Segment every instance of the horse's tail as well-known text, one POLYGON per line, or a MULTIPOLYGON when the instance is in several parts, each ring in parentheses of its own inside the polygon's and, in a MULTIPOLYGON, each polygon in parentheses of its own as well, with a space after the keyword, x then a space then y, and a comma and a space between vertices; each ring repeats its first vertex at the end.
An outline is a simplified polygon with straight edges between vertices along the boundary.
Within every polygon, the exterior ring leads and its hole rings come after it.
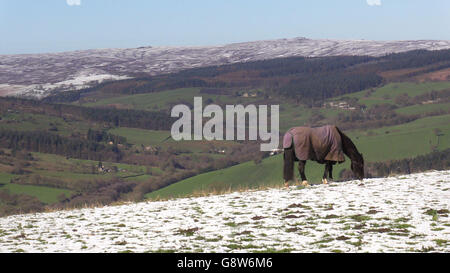
POLYGON ((171 138, 172 138, 172 135, 170 135, 165 139, 160 142, 162 143, 166 141, 171 138))
POLYGON ((285 181, 286 182, 294 179, 294 170, 293 170, 295 158, 294 150, 293 145, 291 147, 287 148, 284 149, 284 166, 283 177, 285 181))

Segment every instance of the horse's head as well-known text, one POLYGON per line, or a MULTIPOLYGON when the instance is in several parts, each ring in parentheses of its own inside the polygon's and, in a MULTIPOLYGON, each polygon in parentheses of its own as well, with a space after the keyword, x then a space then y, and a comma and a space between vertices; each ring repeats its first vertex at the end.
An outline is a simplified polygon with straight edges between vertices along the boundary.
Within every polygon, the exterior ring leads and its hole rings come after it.
POLYGON ((364 177, 364 160, 362 154, 357 153, 359 154, 358 158, 356 160, 352 160, 351 165, 351 169, 353 173, 358 179, 362 180, 364 177))

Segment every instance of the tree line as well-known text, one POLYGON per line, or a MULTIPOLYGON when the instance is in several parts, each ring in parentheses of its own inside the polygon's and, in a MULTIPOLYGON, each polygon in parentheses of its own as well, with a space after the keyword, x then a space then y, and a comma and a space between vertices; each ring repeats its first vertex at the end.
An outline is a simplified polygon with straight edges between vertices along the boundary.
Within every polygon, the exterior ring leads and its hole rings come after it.
POLYGON ((88 141, 109 143, 111 142, 117 144, 126 144, 127 142, 126 138, 122 136, 118 136, 113 134, 111 134, 105 131, 94 130, 90 128, 89 128, 86 136, 88 141))
POLYGON ((426 171, 429 170, 445 170, 450 168, 450 148, 442 151, 434 151, 430 153, 425 155, 421 155, 413 158, 409 158, 398 160, 393 160, 385 162, 381 162, 369 163, 367 169, 367 173, 369 177, 386 177, 391 175, 402 174, 408 174, 426 171))
POLYGON ((44 131, 20 131, 0 129, 0 147, 14 150, 23 150, 35 152, 55 154, 80 159, 117 162, 121 160, 124 154, 118 147, 116 142, 112 145, 106 145, 93 141, 87 139, 66 137, 44 131))

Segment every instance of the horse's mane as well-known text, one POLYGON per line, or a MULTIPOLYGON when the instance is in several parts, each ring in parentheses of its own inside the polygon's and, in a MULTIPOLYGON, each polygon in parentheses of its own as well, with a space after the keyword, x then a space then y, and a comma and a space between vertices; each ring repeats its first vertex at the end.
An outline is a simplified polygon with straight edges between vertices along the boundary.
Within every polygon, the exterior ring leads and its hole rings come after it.
POLYGON ((343 151, 349 158, 358 162, 363 162, 363 158, 362 154, 360 154, 356 147, 349 137, 344 134, 337 126, 336 128, 340 135, 342 140, 343 151))

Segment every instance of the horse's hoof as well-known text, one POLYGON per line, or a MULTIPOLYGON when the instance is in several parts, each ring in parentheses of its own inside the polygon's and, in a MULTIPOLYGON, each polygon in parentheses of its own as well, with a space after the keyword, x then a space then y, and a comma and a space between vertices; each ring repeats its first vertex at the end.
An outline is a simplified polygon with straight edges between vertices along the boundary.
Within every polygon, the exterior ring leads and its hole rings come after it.
POLYGON ((322 179, 323 184, 328 184, 328 183, 327 179, 322 179))
POLYGON ((307 187, 309 186, 308 181, 306 181, 306 180, 302 182, 302 186, 307 187))

